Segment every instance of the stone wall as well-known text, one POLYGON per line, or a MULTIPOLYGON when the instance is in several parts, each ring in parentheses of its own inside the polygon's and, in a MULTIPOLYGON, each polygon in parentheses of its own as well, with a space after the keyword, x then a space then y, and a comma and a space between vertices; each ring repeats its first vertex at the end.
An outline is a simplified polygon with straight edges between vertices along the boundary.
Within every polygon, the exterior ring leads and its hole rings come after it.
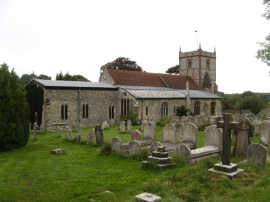
POLYGON ((118 113, 116 105, 117 101, 117 90, 107 90, 103 89, 97 90, 93 89, 81 90, 73 89, 75 90, 57 89, 44 89, 44 101, 49 99, 49 103, 45 101, 43 107, 42 126, 43 130, 51 130, 51 123, 66 123, 70 124, 75 123, 79 121, 84 127, 88 127, 99 123, 100 124, 105 120, 109 120, 109 107, 114 106, 115 111, 115 115, 118 113), (68 105, 68 120, 62 120, 61 118, 61 105, 68 105), (83 104, 88 104, 88 118, 82 118, 83 110, 83 104))

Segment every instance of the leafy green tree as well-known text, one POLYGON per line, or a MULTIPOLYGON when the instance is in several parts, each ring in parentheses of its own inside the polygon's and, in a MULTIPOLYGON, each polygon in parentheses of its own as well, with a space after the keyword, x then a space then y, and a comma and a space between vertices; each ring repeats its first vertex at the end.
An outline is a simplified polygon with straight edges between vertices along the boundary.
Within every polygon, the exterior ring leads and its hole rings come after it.
POLYGON ((60 80, 73 81, 89 81, 88 79, 81 75, 71 75, 67 72, 64 76, 62 72, 58 73, 56 76, 56 80, 60 80))
POLYGON ((176 66, 173 66, 167 69, 166 72, 166 73, 170 73, 170 74, 174 73, 175 74, 179 74, 179 65, 174 65, 176 66))
POLYGON ((128 58, 123 57, 119 57, 117 58, 112 62, 109 62, 101 67, 100 69, 102 72, 105 68, 110 69, 129 70, 127 71, 142 71, 142 68, 138 65, 137 64, 135 61, 132 61, 128 58))
POLYGON ((0 105, 0 150, 3 151, 9 150, 20 147, 24 146, 27 142, 29 138, 29 114, 24 87, 19 81, 19 78, 13 70, 10 73, 8 65, 4 63, 0 67, 0 96, 1 100, 0 105))
POLYGON ((40 79, 51 80, 51 77, 47 76, 48 75, 41 74, 38 76, 34 74, 34 72, 31 74, 23 74, 20 79, 20 83, 24 84, 25 85, 30 81, 35 78, 36 79, 40 79))
POLYGON ((242 98, 239 104, 238 108, 241 109, 251 109, 249 110, 255 114, 255 115, 259 113, 265 106, 266 105, 264 101, 263 102, 263 98, 254 94, 255 95, 249 95, 242 98))
MULTIPOLYGON (((270 33, 265 39, 267 40, 264 42, 260 42, 261 49, 257 51, 257 58, 262 60, 264 62, 269 66, 270 66, 270 33)), ((268 20, 270 20, 270 0, 264 0, 263 4, 264 3, 266 7, 265 13, 262 15, 268 20)))

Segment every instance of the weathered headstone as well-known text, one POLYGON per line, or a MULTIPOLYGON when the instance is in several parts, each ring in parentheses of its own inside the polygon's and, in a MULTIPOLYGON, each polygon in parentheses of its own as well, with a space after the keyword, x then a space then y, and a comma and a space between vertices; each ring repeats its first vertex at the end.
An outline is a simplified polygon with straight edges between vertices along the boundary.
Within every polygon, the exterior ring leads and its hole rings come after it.
POLYGON ((125 121, 121 121, 120 124, 120 132, 124 133, 125 131, 126 133, 125 125, 125 121))
POLYGON ((70 126, 66 126, 66 138, 70 141, 72 141, 73 137, 72 136, 72 132, 70 128, 68 127, 70 126))
POLYGON ((190 155, 191 151, 190 153, 190 149, 187 145, 183 144, 179 144, 177 145, 176 146, 176 154, 177 154, 187 163, 191 162, 190 161, 190 157, 191 159, 190 155))
POLYGON ((265 167, 266 163, 267 153, 267 148, 264 146, 260 144, 251 144, 248 146, 247 157, 247 163, 250 165, 252 165, 260 167, 265 167))
POLYGON ((82 139, 82 124, 78 124, 78 132, 77 130, 78 134, 77 135, 73 140, 74 143, 80 143, 80 142, 82 139))
POLYGON ((140 141, 142 139, 142 135, 141 135, 140 131, 136 130, 133 130, 131 134, 131 141, 136 140, 140 141))
POLYGON ((258 129, 259 127, 260 139, 261 143, 265 145, 268 145, 268 149, 269 147, 270 128, 270 121, 266 120, 265 120, 260 123, 258 129))
POLYGON ((217 128, 217 126, 215 125, 210 125, 212 126, 208 126, 205 131, 205 146, 213 146, 218 147, 222 152, 222 144, 223 136, 223 132, 221 128, 217 128))
POLYGON ((184 124, 180 123, 179 123, 175 125, 175 144, 178 144, 183 143, 183 130, 184 124))
POLYGON ((36 122, 34 122, 33 129, 33 138, 31 139, 36 140, 37 138, 37 130, 38 126, 36 122))
POLYGON ((110 127, 110 126, 106 120, 102 123, 102 129, 104 130, 105 129, 109 129, 110 127))
POLYGON ((128 133, 131 133, 132 131, 132 123, 129 119, 127 122, 127 127, 128 133))
POLYGON ((234 122, 238 122, 243 116, 241 114, 237 113, 235 114, 233 114, 232 117, 234 121, 234 122))
POLYGON ((142 150, 142 148, 140 142, 136 140, 132 141, 129 143, 129 154, 132 155, 139 154, 142 150))
POLYGON ((166 124, 163 129, 163 143, 166 144, 175 144, 176 140, 175 142, 175 127, 171 124, 166 124))
POLYGON ((195 149, 196 148, 197 140, 197 135, 198 129, 196 125, 192 123, 186 123, 188 124, 184 124, 183 131, 183 143, 187 144, 191 149, 195 149))
POLYGON ((143 133, 144 131, 143 139, 149 139, 153 141, 157 140, 156 139, 156 129, 153 123, 150 122, 144 125, 144 128, 143 133))
POLYGON ((94 128, 88 133, 87 138, 86 144, 90 144, 93 143, 93 140, 95 136, 95 129, 94 128))
POLYGON ((250 143, 250 138, 253 134, 254 130, 254 128, 251 124, 248 118, 244 117, 241 117, 238 123, 237 129, 237 133, 235 145, 235 155, 239 157, 240 156, 247 157, 247 150, 248 146, 250 143))
POLYGON ((114 137, 113 139, 112 137, 111 144, 111 150, 114 151, 121 151, 122 147, 122 143, 120 139, 118 137, 114 137))
POLYGON ((98 123, 95 128, 96 143, 98 147, 99 146, 100 146, 104 144, 103 135, 103 131, 98 123))

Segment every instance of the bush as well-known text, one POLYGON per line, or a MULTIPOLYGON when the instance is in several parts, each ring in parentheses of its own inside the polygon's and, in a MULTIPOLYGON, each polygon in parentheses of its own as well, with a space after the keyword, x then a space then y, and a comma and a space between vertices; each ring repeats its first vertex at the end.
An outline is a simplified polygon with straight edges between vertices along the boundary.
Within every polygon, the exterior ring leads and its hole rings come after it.
POLYGON ((1 85, 0 94, 1 99, 0 106, 0 150, 3 151, 9 150, 20 147, 24 146, 28 142, 29 136, 29 114, 28 107, 25 90, 23 85, 19 83, 19 78, 13 70, 10 73, 7 65, 3 64, 0 68, 0 87, 1 85))
POLYGON ((140 125, 140 120, 138 118, 138 114, 131 110, 129 112, 128 110, 128 115, 124 117, 123 116, 121 120, 127 122, 129 120, 131 121, 133 125, 140 125))
POLYGON ((170 118, 168 117, 162 117, 157 123, 158 126, 164 126, 168 123, 170 123, 170 118))

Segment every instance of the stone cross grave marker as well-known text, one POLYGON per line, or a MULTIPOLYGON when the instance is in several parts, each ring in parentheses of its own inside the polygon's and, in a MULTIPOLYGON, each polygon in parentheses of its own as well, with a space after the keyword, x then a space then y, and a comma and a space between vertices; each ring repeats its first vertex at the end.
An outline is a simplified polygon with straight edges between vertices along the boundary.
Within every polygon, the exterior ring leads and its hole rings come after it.
POLYGON ((217 127, 223 129, 222 151, 222 162, 218 163, 214 165, 214 168, 209 169, 210 171, 219 173, 224 174, 231 178, 231 179, 237 175, 239 173, 243 171, 242 169, 238 169, 237 166, 237 164, 234 164, 230 162, 231 150, 231 130, 236 130, 237 128, 238 123, 236 122, 232 122, 232 117, 230 113, 224 113, 223 116, 223 120, 225 121, 221 121, 217 122, 217 127))

